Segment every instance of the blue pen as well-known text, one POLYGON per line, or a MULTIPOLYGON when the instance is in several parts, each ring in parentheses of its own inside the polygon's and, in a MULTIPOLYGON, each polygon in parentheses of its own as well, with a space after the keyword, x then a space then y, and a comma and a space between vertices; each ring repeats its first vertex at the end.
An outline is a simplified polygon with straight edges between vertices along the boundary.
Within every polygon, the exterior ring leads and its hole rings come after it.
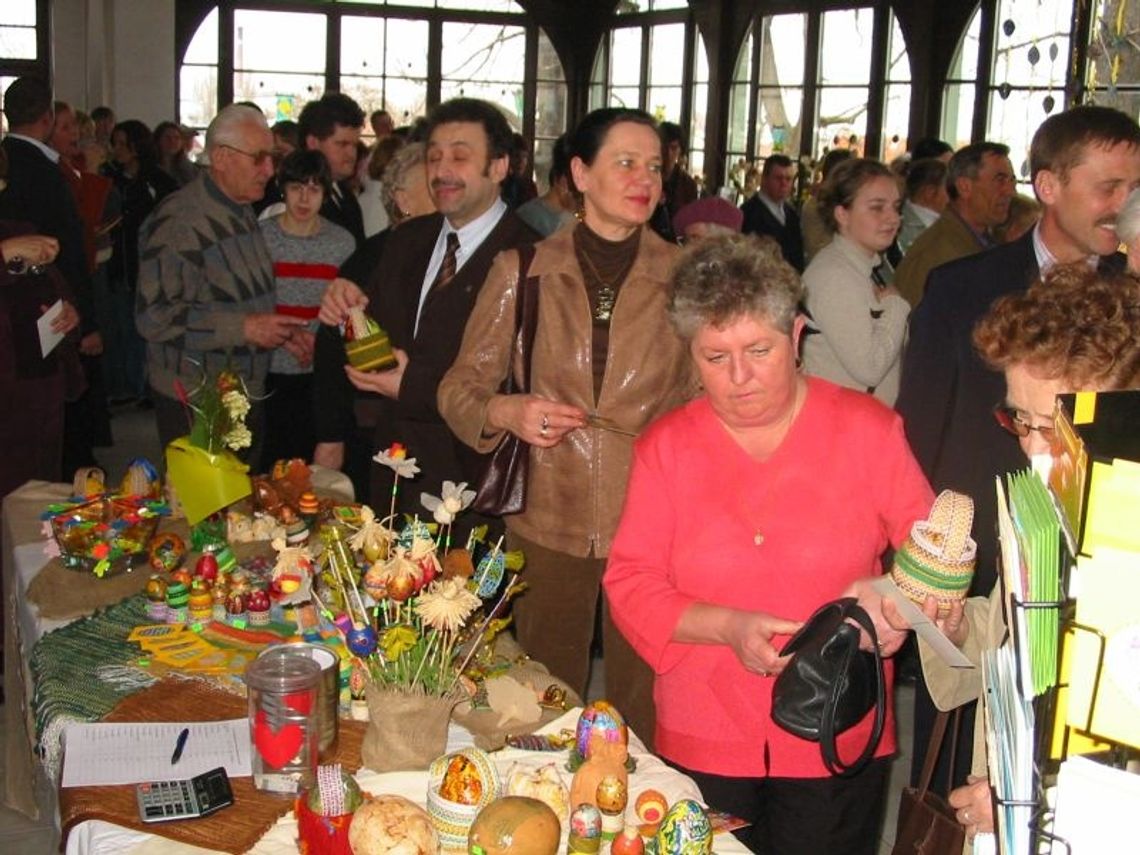
POLYGON ((189 735, 189 729, 184 727, 179 734, 171 759, 171 765, 177 764, 181 758, 189 735))

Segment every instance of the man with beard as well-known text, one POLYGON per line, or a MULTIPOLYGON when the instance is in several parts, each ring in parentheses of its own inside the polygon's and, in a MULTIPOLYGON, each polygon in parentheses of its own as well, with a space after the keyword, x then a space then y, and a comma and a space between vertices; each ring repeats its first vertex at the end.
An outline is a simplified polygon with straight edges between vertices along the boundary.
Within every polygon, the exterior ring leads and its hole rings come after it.
MULTIPOLYGON (((1082 261, 1106 269, 1124 269, 1115 222, 1130 192, 1140 185, 1140 126, 1125 114, 1102 106, 1081 106, 1047 118, 1034 135, 1030 151, 1032 182, 1044 210, 1040 222, 1019 240, 936 267, 930 274, 924 296, 911 316, 910 341, 904 359, 897 409, 903 417, 908 440, 936 492, 949 488, 971 496, 975 504, 973 535, 978 544, 977 567, 970 594, 988 596, 995 581, 997 556, 995 477, 1024 466, 1024 459, 993 418, 992 408, 1005 397, 1004 376, 986 366, 973 347, 972 335, 975 324, 1000 296, 1020 293, 1054 264, 1082 261)), ((921 768, 935 715, 925 685, 917 692, 912 780, 921 768)), ((954 786, 962 784, 970 763, 969 751, 958 750, 954 786)), ((959 747, 971 745, 973 712, 963 715, 959 747)), ((945 773, 937 770, 933 780, 945 781, 945 773)))
MULTIPOLYGON (((537 240, 539 236, 510 211, 500 197, 500 185, 508 173, 512 136, 507 121, 495 105, 477 99, 457 98, 440 104, 427 118, 427 180, 437 213, 405 221, 388 240, 383 262, 363 289, 344 279, 335 280, 326 292, 319 315, 323 324, 344 324, 351 308, 364 307, 390 335, 398 363, 394 369, 370 374, 346 365, 348 379, 359 391, 377 393, 375 448, 383 450, 396 441, 403 444, 422 470, 413 485, 400 491, 398 512, 424 513, 418 497, 421 491, 437 494, 443 480, 475 482, 486 460, 456 438, 438 412, 435 398, 439 382, 456 357, 468 317, 496 253, 537 240)), ((382 465, 373 464, 371 502, 383 502, 391 493, 393 472, 382 465)), ((485 520, 467 512, 453 533, 453 541, 462 543, 469 528, 485 520)))

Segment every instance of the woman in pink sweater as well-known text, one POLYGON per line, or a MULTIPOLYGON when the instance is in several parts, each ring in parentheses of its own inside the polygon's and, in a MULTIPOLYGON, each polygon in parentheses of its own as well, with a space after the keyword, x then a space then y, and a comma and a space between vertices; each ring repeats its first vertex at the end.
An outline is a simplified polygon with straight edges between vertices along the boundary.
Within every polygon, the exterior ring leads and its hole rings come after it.
MULTIPOLYGON (((792 269, 750 237, 730 236, 703 242, 676 268, 670 312, 673 325, 688 344, 706 394, 654 423, 637 442, 626 501, 604 580, 614 622, 655 671, 656 751, 695 779, 709 804, 752 822, 737 835, 756 852, 875 853, 890 761, 895 745, 891 712, 874 760, 853 778, 830 778, 817 745, 780 730, 770 719, 772 677, 786 664, 777 651, 817 606, 846 592, 858 595, 875 620, 884 654, 893 654, 904 637, 883 622, 877 599, 861 581, 882 573, 881 555, 904 540, 913 521, 926 516, 934 497, 906 443, 900 418, 871 396, 800 374, 796 355, 805 320, 797 311, 803 287, 792 269)), ((838 737, 839 756, 850 759, 866 744, 870 717, 838 737)))

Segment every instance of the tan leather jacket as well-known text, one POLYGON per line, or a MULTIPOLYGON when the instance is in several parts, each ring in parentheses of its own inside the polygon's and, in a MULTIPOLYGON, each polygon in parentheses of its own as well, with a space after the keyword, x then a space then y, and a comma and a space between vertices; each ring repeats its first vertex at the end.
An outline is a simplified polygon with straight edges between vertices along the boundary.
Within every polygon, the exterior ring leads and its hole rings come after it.
MULTIPOLYGON (((531 376, 532 393, 576 405, 630 431, 641 431, 650 421, 684 401, 693 392, 689 355, 667 320, 668 280, 678 250, 645 227, 635 263, 621 288, 612 315, 607 363, 599 400, 595 402, 591 361, 591 314, 582 274, 573 249, 573 225, 538 243, 528 276, 540 278, 538 317, 531 376)), ((633 437, 589 426, 569 433, 559 445, 549 449, 532 447, 526 511, 506 518, 508 529, 543 546, 581 557, 607 555, 622 507, 632 454, 633 437)), ((517 251, 507 251, 497 256, 466 327, 460 353, 438 388, 438 403, 441 414, 458 438, 482 453, 494 449, 504 432, 486 429, 486 407, 504 380, 515 341, 515 304, 519 264, 517 251)))

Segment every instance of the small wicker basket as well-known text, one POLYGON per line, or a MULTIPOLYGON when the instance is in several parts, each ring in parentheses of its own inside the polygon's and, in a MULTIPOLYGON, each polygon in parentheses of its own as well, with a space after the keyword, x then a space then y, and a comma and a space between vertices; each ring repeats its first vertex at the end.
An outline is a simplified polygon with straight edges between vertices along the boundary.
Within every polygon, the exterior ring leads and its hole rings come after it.
POLYGON ((929 595, 938 599, 940 615, 945 615, 952 604, 965 599, 974 573, 977 545, 970 535, 973 518, 973 501, 969 496, 946 489, 937 498, 928 519, 914 522, 910 535, 896 553, 890 576, 908 598, 921 605, 929 595))

